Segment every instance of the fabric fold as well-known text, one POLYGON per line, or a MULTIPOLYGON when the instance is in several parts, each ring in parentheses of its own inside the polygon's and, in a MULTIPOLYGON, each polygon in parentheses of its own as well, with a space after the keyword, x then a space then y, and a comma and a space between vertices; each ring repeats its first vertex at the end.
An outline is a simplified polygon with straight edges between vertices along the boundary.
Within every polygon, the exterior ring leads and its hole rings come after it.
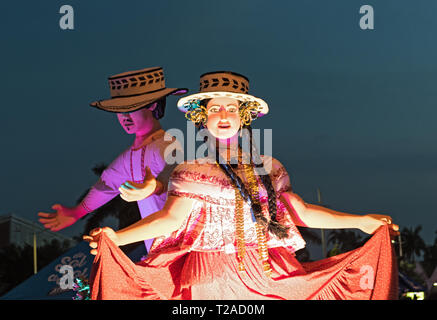
POLYGON ((180 250, 176 248, 169 248, 149 257, 141 262, 133 263, 104 233, 99 240, 99 251, 95 258, 90 279, 91 299, 118 300, 151 299, 242 300, 271 299, 297 300, 397 300, 397 265, 390 238, 388 226, 384 225, 378 229, 364 245, 354 250, 318 261, 303 263, 299 263, 292 252, 285 247, 269 248, 269 255, 273 271, 271 279, 266 276, 258 259, 257 250, 247 250, 245 261, 246 271, 238 272, 238 263, 236 254, 227 254, 223 251, 207 252, 180 250))

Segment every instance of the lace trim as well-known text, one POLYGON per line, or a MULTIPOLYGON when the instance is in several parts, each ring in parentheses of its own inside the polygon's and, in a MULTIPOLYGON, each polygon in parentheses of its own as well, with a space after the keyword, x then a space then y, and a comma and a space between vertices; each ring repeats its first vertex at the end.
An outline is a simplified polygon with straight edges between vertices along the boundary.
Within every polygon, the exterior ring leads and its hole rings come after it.
POLYGON ((235 206, 235 200, 233 199, 224 198, 220 197, 212 197, 208 195, 195 194, 186 192, 182 192, 174 190, 169 190, 167 194, 169 195, 167 196, 175 196, 184 197, 201 201, 203 201, 207 202, 211 204, 223 206, 235 206))
POLYGON ((209 183, 209 184, 226 186, 227 187, 232 187, 232 185, 231 181, 227 178, 223 179, 216 176, 211 175, 207 175, 203 173, 195 172, 188 170, 180 170, 178 171, 173 171, 171 178, 173 180, 182 180, 188 182, 209 183))

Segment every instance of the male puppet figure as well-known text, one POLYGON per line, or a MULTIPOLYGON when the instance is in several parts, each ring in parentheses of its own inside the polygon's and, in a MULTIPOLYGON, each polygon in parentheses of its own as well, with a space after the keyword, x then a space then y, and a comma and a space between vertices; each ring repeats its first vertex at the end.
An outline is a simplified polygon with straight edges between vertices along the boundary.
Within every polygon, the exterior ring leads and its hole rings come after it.
MULTIPOLYGON (((78 206, 70 208, 57 204, 51 206, 55 213, 39 213, 41 224, 53 231, 57 231, 74 224, 77 220, 108 202, 118 195, 127 201, 138 201, 138 206, 142 218, 161 209, 166 201, 166 190, 170 174, 177 163, 173 163, 174 155, 172 151, 181 149, 179 142, 172 137, 166 135, 158 120, 164 116, 167 95, 180 95, 186 93, 187 89, 166 88, 163 70, 160 66, 118 74, 108 78, 111 95, 110 99, 93 102, 91 106, 110 112, 116 113, 120 124, 128 134, 135 134, 135 139, 133 145, 120 154, 104 171, 100 178, 78 206), (131 189, 136 189, 135 195, 130 193, 131 189)), ((154 240, 153 239, 144 241, 148 252, 154 240)))

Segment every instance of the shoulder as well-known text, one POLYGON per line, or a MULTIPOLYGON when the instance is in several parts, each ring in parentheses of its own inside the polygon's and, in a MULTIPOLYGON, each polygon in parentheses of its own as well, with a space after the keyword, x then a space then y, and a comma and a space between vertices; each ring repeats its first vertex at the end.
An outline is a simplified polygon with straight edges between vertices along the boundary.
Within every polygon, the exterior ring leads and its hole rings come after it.
POLYGON ((270 156, 261 156, 265 169, 265 170, 269 175, 271 179, 276 192, 280 193, 291 190, 291 185, 290 178, 287 171, 280 161, 270 156))
POLYGON ((262 155, 260 156, 263 162, 263 166, 269 175, 270 175, 274 178, 284 174, 288 174, 285 168, 281 162, 277 159, 269 155, 262 155))
POLYGON ((178 159, 183 160, 183 150, 180 142, 173 136, 166 132, 163 132, 158 136, 147 146, 148 152, 151 152, 153 154, 156 161, 162 162, 166 159, 170 159, 168 163, 174 164, 175 160, 173 159, 178 159))
POLYGON ((112 161, 108 167, 118 166, 120 165, 124 165, 126 161, 130 156, 131 151, 131 147, 127 147, 129 148, 125 148, 122 152, 115 156, 112 161))
POLYGON ((101 175, 101 179, 105 181, 109 181, 111 179, 125 179, 129 174, 130 152, 131 148, 129 147, 115 157, 110 164, 106 166, 101 175))
POLYGON ((180 148, 180 143, 176 138, 176 137, 172 135, 167 132, 163 132, 157 136, 154 140, 150 142, 149 146, 153 149, 162 151, 166 148, 171 145, 175 147, 180 148))

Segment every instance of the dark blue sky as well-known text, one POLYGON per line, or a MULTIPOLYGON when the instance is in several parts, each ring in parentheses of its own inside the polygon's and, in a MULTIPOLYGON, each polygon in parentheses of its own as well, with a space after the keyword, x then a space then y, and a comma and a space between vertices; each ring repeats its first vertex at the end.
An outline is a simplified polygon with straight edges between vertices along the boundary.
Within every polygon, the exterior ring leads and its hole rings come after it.
MULTIPOLYGON (((321 189, 323 200, 334 209, 354 213, 389 213, 401 227, 423 225, 422 235, 427 243, 433 242, 436 228, 437 143, 437 62, 436 21, 437 2, 404 0, 368 1, 343 0, 323 1, 262 1, 256 0, 194 1, 83 1, 2 2, 1 7, 1 116, 1 214, 13 213, 36 221, 36 212, 47 210, 56 202, 70 206, 97 178, 90 169, 98 162, 108 163, 132 142, 132 137, 124 133, 113 114, 96 110, 88 106, 88 102, 110 96, 106 77, 120 72, 152 66, 164 66, 167 86, 198 89, 199 75, 204 72, 228 69, 244 74, 251 80, 251 93, 269 102, 271 114, 255 122, 255 128, 273 128, 273 154, 287 167, 295 191, 310 203, 316 201, 316 187, 321 189), (65 32, 59 28, 59 9, 62 4, 71 4, 75 11, 75 30, 65 32), (359 7, 364 4, 372 4, 375 11, 375 29, 364 31, 359 28, 359 7)), ((162 127, 186 129, 184 117, 175 107, 176 98, 170 98, 162 127)), ((69 235, 81 230, 77 227, 64 231, 69 235)))

